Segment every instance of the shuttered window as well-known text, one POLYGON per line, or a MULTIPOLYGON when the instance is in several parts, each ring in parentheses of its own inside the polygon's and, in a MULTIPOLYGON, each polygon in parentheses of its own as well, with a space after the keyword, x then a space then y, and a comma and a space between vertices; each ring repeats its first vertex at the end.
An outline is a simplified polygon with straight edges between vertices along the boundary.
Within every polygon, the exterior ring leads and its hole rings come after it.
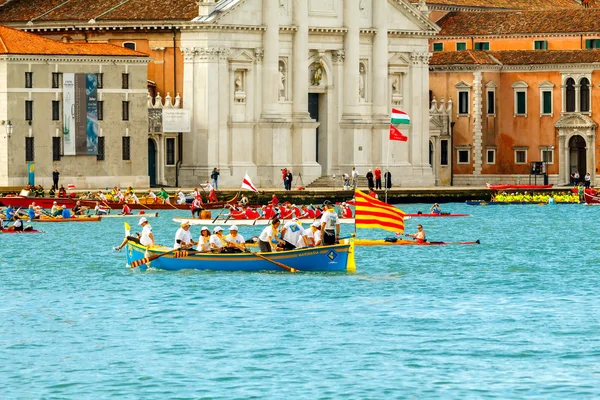
POLYGON ((98 145, 97 160, 100 161, 104 161, 105 159, 105 137, 103 136, 99 136, 98 139, 98 145))
POLYGON ((25 161, 29 162, 34 160, 35 153, 34 152, 34 137, 26 137, 25 140, 26 140, 25 147, 25 161))
POLYGON ((126 136, 122 137, 122 160, 128 161, 131 160, 130 145, 130 137, 126 136))
POLYGON ((61 147, 62 139, 59 137, 52 137, 52 153, 53 161, 60 161, 61 157, 61 147))

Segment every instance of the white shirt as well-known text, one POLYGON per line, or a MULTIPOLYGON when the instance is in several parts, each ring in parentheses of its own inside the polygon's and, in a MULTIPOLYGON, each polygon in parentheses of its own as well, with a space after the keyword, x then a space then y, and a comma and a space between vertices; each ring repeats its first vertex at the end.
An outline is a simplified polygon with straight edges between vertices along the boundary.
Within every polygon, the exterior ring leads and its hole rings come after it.
POLYGON ((223 248, 224 246, 224 244, 221 238, 219 238, 216 234, 212 234, 210 238, 209 243, 214 245, 219 248, 223 248))
POLYGON ((210 183, 202 185, 207 189, 205 190, 209 192, 213 190, 213 186, 210 183))
POLYGON ((149 192, 148 195, 154 200, 156 200, 157 196, 153 193, 155 192, 149 192))
POLYGON ((314 238, 314 234, 312 233, 312 229, 308 229, 304 230, 303 234, 299 237, 297 242, 296 244, 296 248, 298 249, 306 247, 306 245, 304 241, 304 237, 306 237, 309 244, 310 246, 311 241, 307 239, 312 238, 314 238))
POLYGON ((186 244, 190 244, 192 241, 192 236, 189 230, 190 229, 186 230, 183 228, 179 228, 176 233, 175 238, 175 242, 173 248, 181 248, 181 244, 176 241, 180 240, 182 243, 186 244))
POLYGON ((331 231, 335 231, 335 227, 339 224, 337 221, 337 214, 333 211, 328 210, 323 213, 321 220, 320 219, 321 224, 325 223, 325 230, 331 231))
POLYGON ((235 238, 230 234, 226 236, 225 241, 229 243, 241 244, 245 243, 243 236, 238 233, 235 238))
POLYGON ((263 230, 259 236, 259 240, 263 241, 264 242, 270 242, 269 237, 273 238, 276 234, 276 232, 274 232, 272 225, 270 225, 263 229, 263 230))
POLYGON ((359 174, 357 170, 353 170, 355 171, 352 171, 352 178, 355 178, 359 176, 359 174))
POLYGON ((100 199, 104 201, 108 200, 107 199, 105 195, 101 192, 99 195, 100 199))
POLYGON ((185 194, 183 192, 179 192, 178 194, 178 198, 177 203, 180 204, 184 204, 186 201, 185 194))
POLYGON ((210 237, 199 236, 201 237, 198 239, 198 243, 197 248, 198 246, 198 250, 210 250, 210 244, 209 246, 210 238, 210 237))
POLYGON ((314 245, 317 245, 321 240, 321 232, 320 230, 316 230, 314 233, 314 245))
POLYGON ((285 232, 283 240, 293 245, 296 245, 299 239, 304 234, 304 230, 298 222, 294 221, 289 221, 284 225, 285 232))
POLYGON ((151 224, 147 224, 143 227, 141 235, 140 242, 143 246, 148 246, 153 244, 153 242, 151 238, 150 239, 150 235, 152 232, 152 227, 149 225, 151 224))

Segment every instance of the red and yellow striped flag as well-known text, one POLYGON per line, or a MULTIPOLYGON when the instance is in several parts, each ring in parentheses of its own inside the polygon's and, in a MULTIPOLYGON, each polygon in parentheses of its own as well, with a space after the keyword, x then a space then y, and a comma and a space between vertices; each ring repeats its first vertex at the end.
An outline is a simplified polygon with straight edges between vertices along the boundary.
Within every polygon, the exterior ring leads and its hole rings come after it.
POLYGON ((400 234, 404 234, 404 219, 405 213, 399 209, 372 197, 356 189, 355 194, 355 220, 356 228, 377 228, 395 232, 400 234))

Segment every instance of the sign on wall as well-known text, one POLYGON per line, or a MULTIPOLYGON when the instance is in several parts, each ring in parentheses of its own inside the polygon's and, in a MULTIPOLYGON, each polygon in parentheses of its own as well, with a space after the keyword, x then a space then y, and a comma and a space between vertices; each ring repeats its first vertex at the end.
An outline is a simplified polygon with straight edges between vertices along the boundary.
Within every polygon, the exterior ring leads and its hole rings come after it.
POLYGON ((190 118, 189 110, 185 109, 172 109, 162 108, 162 122, 163 132, 169 132, 173 133, 184 132, 191 132, 190 118))
POLYGON ((63 128, 64 155, 97 155, 98 149, 98 116, 97 93, 97 74, 80 74, 64 73, 63 78, 64 115, 63 128))

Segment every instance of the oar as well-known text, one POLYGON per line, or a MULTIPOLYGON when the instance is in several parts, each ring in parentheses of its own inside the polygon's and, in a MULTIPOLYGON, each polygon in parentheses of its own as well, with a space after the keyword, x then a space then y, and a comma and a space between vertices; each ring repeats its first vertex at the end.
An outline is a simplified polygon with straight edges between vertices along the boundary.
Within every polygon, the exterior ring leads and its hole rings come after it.
POLYGON ((168 254, 170 254, 181 250, 179 249, 173 249, 173 250, 163 253, 155 255, 150 257, 146 257, 139 260, 137 260, 131 263, 131 268, 133 269, 140 266, 157 259, 168 254))
POLYGON ((248 253, 250 253, 257 257, 272 263, 285 270, 289 272, 294 273, 298 272, 299 271, 295 269, 284 264, 270 259, 266 257, 259 253, 255 252, 248 251, 248 253))
POLYGON ((214 220, 213 219, 212 224, 214 224, 216 220, 220 217, 223 212, 228 207, 224 207, 214 220))

